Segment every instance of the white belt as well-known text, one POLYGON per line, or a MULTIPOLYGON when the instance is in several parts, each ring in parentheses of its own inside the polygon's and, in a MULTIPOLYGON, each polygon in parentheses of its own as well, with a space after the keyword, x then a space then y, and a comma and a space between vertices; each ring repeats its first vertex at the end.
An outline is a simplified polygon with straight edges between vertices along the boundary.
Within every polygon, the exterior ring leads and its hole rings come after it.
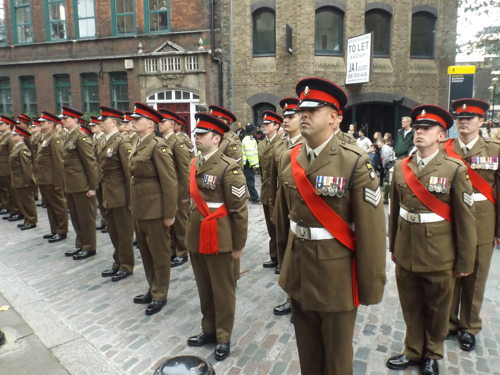
POLYGON ((212 202, 207 202, 208 209, 209 208, 217 208, 221 207, 224 203, 212 202))
POLYGON ((476 201, 483 201, 487 200, 486 196, 485 196, 481 193, 473 193, 472 196, 475 202, 476 201))
POLYGON ((437 214, 432 212, 428 213, 412 213, 408 212, 405 208, 400 207, 400 216, 405 220, 414 223, 430 223, 437 222, 446 220, 437 214))
POLYGON ((307 227, 301 226, 292 220, 290 220, 290 230, 299 238, 310 240, 322 240, 331 239, 336 238, 330 234, 325 228, 321 227, 307 227))

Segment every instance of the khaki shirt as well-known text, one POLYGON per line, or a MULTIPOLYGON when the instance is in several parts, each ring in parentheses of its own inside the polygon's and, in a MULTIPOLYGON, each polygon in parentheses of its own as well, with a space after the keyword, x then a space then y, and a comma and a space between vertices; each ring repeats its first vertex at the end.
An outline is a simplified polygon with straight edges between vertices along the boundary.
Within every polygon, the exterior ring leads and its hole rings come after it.
POLYGON ((51 184, 57 187, 62 188, 64 185, 64 174, 63 151, 63 142, 55 130, 53 130, 42 137, 37 149, 37 153, 35 161, 35 173, 38 185, 47 185, 51 184))
POLYGON ((89 190, 97 190, 98 184, 98 177, 97 166, 92 139, 85 133, 79 129, 76 129, 69 134, 64 144, 63 156, 64 164, 64 174, 65 192, 70 193, 85 192, 89 190))
POLYGON ((281 139, 277 134, 269 143, 266 137, 258 143, 259 164, 261 169, 261 177, 262 181, 261 190, 261 197, 260 197, 262 204, 267 205, 272 204, 274 199, 271 192, 271 184, 277 183, 271 181, 271 170, 273 161, 275 156, 274 151, 276 148, 282 152, 286 147, 286 142, 282 137, 281 139))
POLYGON ((13 188, 21 188, 32 187, 34 184, 33 167, 32 158, 32 154, 26 144, 22 142, 13 146, 12 150, 10 154, 9 159, 11 174, 11 183, 13 188))

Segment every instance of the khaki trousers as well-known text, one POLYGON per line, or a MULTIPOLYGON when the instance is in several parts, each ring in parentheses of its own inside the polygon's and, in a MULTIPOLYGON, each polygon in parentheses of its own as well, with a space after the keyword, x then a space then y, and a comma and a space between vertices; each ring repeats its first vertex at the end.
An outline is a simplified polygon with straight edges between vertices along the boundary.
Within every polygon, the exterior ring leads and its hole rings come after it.
POLYGON ((100 226, 107 227, 107 221, 106 223, 107 214, 107 210, 104 206, 103 204, 103 200, 101 184, 99 184, 99 188, 96 191, 97 206, 99 210, 101 218, 100 221, 100 226))
POLYGON ((443 358, 443 348, 448 329, 448 321, 452 298, 454 279, 453 270, 421 273, 407 271, 396 264, 396 278, 399 296, 406 327, 405 347, 404 354, 409 358, 417 361, 425 358, 438 359, 443 358))
POLYGON ((114 263, 112 267, 115 270, 120 269, 129 273, 133 273, 134 263, 133 240, 134 221, 130 212, 126 206, 122 206, 122 207, 106 209, 106 221, 110 238, 115 250, 113 254, 114 263))
POLYGON ((300 303, 292 298, 292 313, 293 317, 300 364, 302 374, 321 375, 346 375, 353 374, 353 334, 357 312, 357 308, 351 311, 341 312, 324 312, 312 311, 303 309, 300 303))
POLYGON ((449 329, 465 331, 474 335, 478 334, 482 327, 482 322, 480 317, 480 313, 482 304, 494 246, 491 242, 491 244, 483 244, 477 246, 477 253, 473 273, 465 278, 456 278, 450 317, 450 325, 449 329))
POLYGON ((191 262, 197 285, 200 301, 202 316, 201 326, 203 332, 216 334, 218 343, 226 343, 230 341, 234 323, 235 309, 236 301, 233 259, 230 251, 213 255, 205 255, 195 252, 191 252, 191 262))
POLYGON ((10 214, 17 214, 21 212, 18 200, 14 189, 11 184, 11 175, 5 176, 0 176, 0 184, 3 188, 4 194, 4 202, 1 208, 7 208, 10 214))
POLYGON ((17 200, 19 203, 21 212, 24 217, 24 225, 29 226, 37 224, 37 213, 36 206, 33 193, 33 187, 26 188, 14 188, 17 200))
POLYGON ((72 225, 76 234, 75 247, 88 251, 96 251, 96 231, 95 227, 96 213, 96 200, 95 196, 88 198, 85 192, 79 192, 77 193, 67 193, 67 204, 69 209, 72 225))
POLYGON ((269 243, 269 254, 271 259, 273 260, 277 260, 277 253, 276 232, 276 228, 274 224, 272 223, 271 218, 271 208, 269 205, 265 205, 263 204, 265 219, 268 233, 270 238, 269 243))
POLYGON ((176 214, 175 221, 170 230, 171 236, 171 253, 178 257, 183 257, 188 256, 188 251, 186 241, 186 230, 188 222, 189 210, 189 201, 185 203, 178 201, 178 210, 176 214))
POLYGON ((68 217, 66 201, 64 196, 64 192, 62 189, 58 190, 55 189, 54 185, 40 185, 39 188, 44 202, 46 206, 51 233, 56 234, 66 234, 68 231, 68 217))
POLYGON ((136 231, 138 243, 149 288, 153 300, 160 301, 164 301, 167 299, 170 277, 170 228, 165 228, 163 224, 163 220, 161 219, 143 220, 136 220, 136 231))

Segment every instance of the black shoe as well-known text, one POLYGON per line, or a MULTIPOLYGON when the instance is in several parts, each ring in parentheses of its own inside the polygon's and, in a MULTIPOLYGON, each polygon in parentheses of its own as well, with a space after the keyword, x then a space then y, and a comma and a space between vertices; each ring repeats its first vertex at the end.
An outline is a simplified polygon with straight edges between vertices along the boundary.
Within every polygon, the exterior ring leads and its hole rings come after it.
POLYGON ((49 234, 43 235, 43 239, 51 239, 55 234, 56 233, 53 233, 49 234))
POLYGON ((96 231, 100 231, 106 227, 105 225, 101 225, 96 227, 96 231))
POLYGON ((112 276, 111 280, 114 282, 119 281, 131 275, 132 274, 131 272, 127 272, 123 270, 118 270, 115 275, 112 276))
POLYGON ((17 227, 20 228, 24 226, 26 224, 22 223, 21 224, 17 224, 17 227))
POLYGON ((216 343, 216 337, 214 333, 207 333, 203 332, 199 334, 188 338, 187 343, 188 346, 203 346, 209 343, 216 343))
POLYGON ((187 262, 188 258, 187 256, 182 257, 178 257, 176 256, 171 262, 171 267, 177 267, 182 265, 187 262))
POLYGON ((135 296, 133 300, 134 303, 139 304, 148 304, 152 301, 152 297, 149 291, 147 293, 140 295, 135 296))
POLYGON ((36 225, 24 225, 19 228, 22 230, 27 230, 31 229, 36 228, 36 225))
POLYGON ((463 331, 459 337, 458 336, 459 345, 460 343, 460 348, 465 351, 471 351, 475 349, 476 343, 475 337, 474 335, 467 332, 463 331))
POLYGON ((23 215, 19 214, 13 214, 8 217, 8 221, 10 222, 22 220, 24 218, 23 215))
POLYGON ((401 355, 394 356, 388 359, 386 363, 386 366, 391 369, 396 370, 401 370, 405 369, 410 366, 418 365, 419 363, 420 362, 416 361, 410 359, 403 354, 399 354, 401 355))
POLYGON ((275 269, 275 274, 279 275, 280 273, 280 269, 281 271, 280 266, 281 265, 277 265, 275 269))
POLYGON ((107 227, 103 227, 101 230, 101 233, 108 233, 108 231, 107 227))
POLYGON ((439 373, 439 367, 436 359, 425 358, 422 363, 421 367, 421 371, 422 375, 438 375, 439 373))
POLYGON ((83 250, 81 249, 77 248, 79 249, 70 250, 65 252, 65 256, 72 256, 80 252, 81 251, 83 250))
POLYGON ((36 203, 36 207, 43 207, 44 204, 42 203, 36 203))
POLYGON ((263 267, 266 268, 275 268, 278 264, 277 260, 275 259, 270 259, 270 260, 263 263, 263 267))
POLYGON ((260 200, 258 199, 251 199, 250 202, 255 204, 259 204, 260 202, 260 200))
POLYGON ((0 346, 4 344, 5 342, 5 336, 3 332, 1 330, 0 333, 0 346))
POLYGON ((283 304, 281 304, 274 307, 273 311, 274 315, 286 315, 291 313, 291 304, 290 302, 286 302, 283 304))
POLYGON ((11 215, 10 214, 7 216, 5 216, 1 219, 5 220, 9 220, 11 215))
POLYGON ((0 209, 0 215, 5 215, 9 213, 9 210, 4 208, 5 209, 0 209))
POLYGON ((166 305, 167 301, 160 301, 152 300, 147 307, 145 311, 145 314, 148 315, 152 315, 157 313, 162 310, 162 308, 166 305))
POLYGON ((73 260, 80 260, 88 258, 96 255, 96 251, 92 251, 82 250, 81 251, 73 255, 73 260))
POLYGON ((119 270, 118 269, 114 270, 116 269, 108 269, 104 271, 101 274, 102 277, 110 277, 115 275, 119 270))
POLYGON ((451 338, 455 337, 460 336, 460 331, 458 330, 449 330, 446 338, 451 338))
POLYGON ((65 234, 55 234, 53 237, 48 240, 49 243, 53 243, 61 241, 67 238, 67 235, 65 234))
POLYGON ((215 353, 215 358, 217 361, 221 361, 225 359, 229 356, 230 352, 230 344, 229 342, 227 343, 219 343, 216 345, 214 353, 215 353))

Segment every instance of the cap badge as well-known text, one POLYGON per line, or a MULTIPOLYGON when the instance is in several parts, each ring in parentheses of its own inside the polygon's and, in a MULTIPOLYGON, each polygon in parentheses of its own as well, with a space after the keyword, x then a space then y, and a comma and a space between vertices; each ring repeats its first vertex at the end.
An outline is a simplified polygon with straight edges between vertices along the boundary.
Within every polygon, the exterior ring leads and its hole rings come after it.
POLYGON ((462 107, 465 111, 467 109, 467 105, 465 104, 464 103, 462 107))
POLYGON ((201 119, 197 119, 196 125, 197 124, 199 124, 200 120, 201 119))
POLYGON ((427 115, 426 114, 426 111, 424 110, 422 110, 420 115, 423 116, 427 115))
POLYGON ((284 107, 285 111, 288 107, 288 103, 285 103, 284 107))
POLYGON ((306 86, 304 91, 304 95, 307 96, 309 95, 310 90, 309 86, 306 86))

